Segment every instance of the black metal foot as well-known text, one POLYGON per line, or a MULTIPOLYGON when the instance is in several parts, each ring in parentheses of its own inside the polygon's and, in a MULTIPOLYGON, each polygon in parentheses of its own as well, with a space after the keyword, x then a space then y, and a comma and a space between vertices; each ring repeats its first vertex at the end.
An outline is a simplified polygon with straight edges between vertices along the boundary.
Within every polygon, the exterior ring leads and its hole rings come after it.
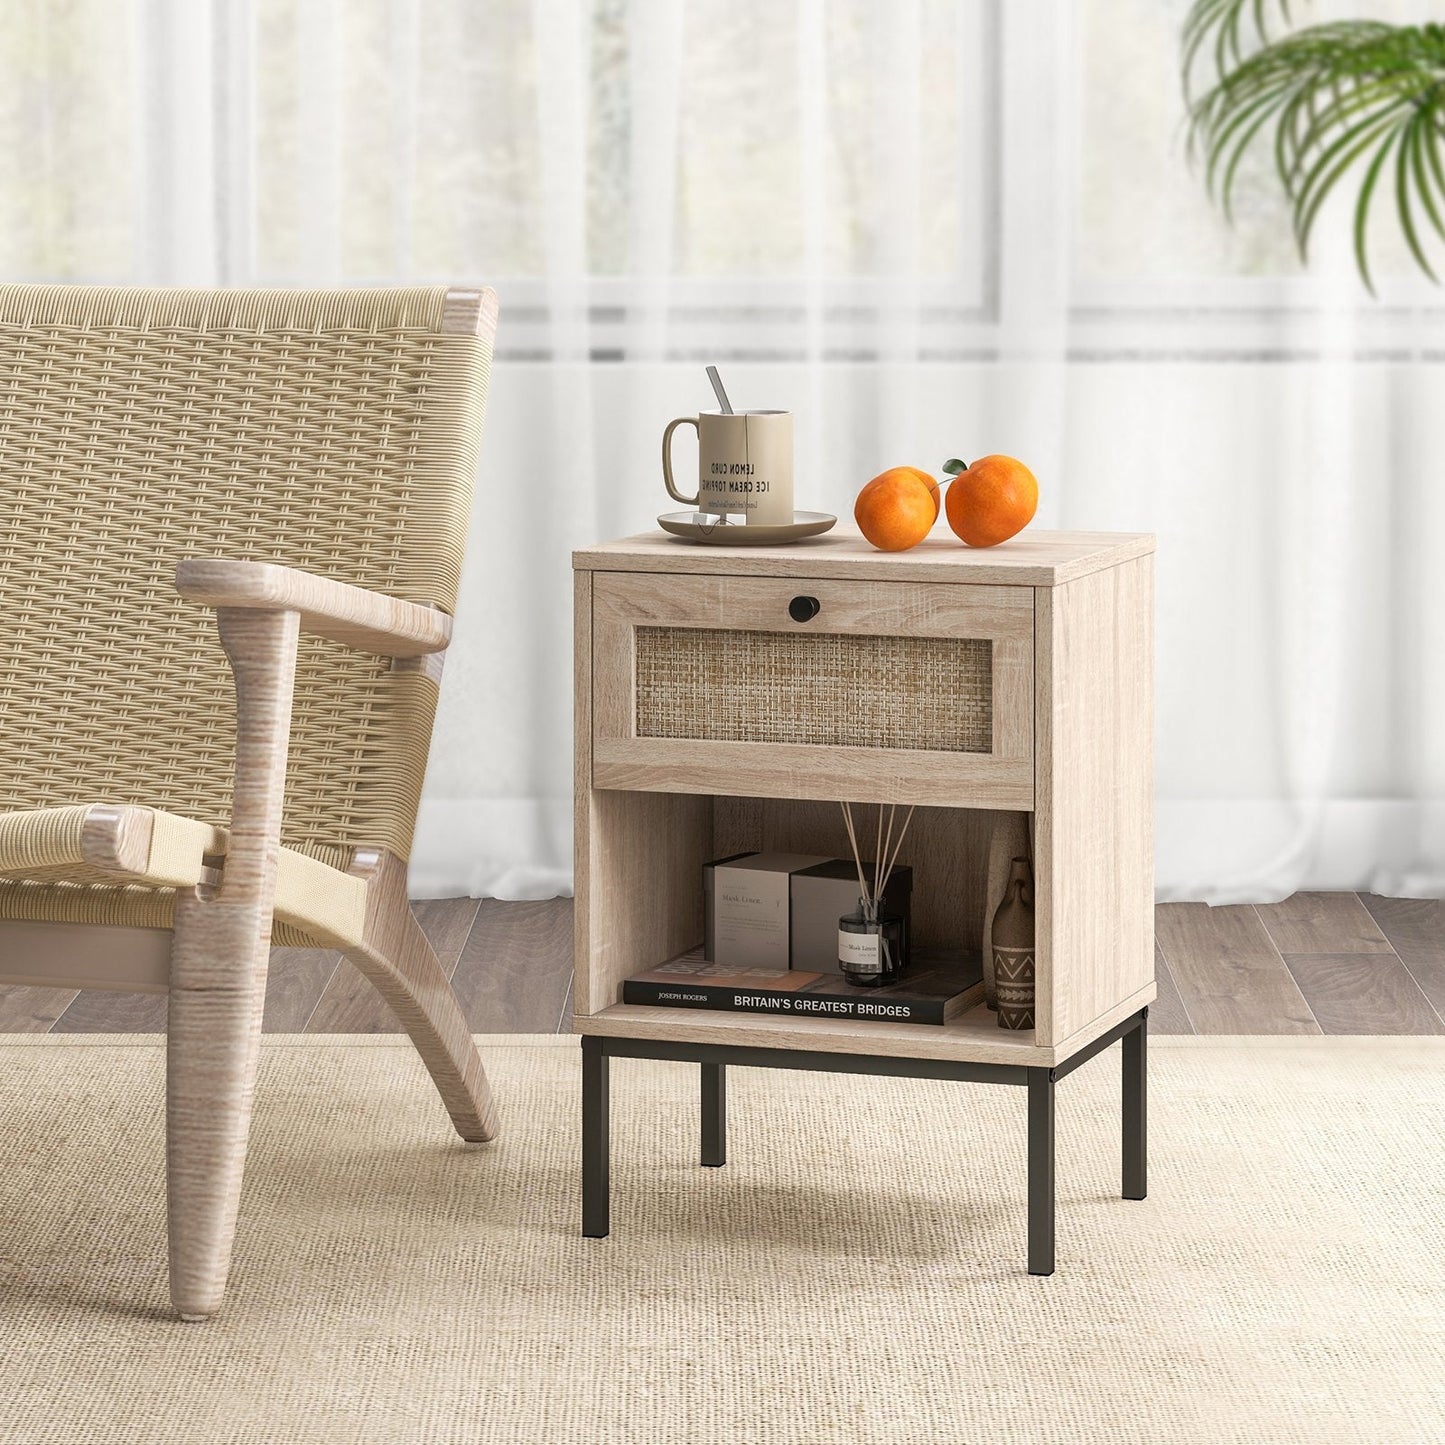
POLYGON ((1138 1026, 1122 1037, 1122 1194, 1125 1199, 1142 1200, 1147 1194, 1147 1008, 1142 1012, 1138 1026))
POLYGON ((603 1038, 586 1035, 582 1040, 583 1071, 582 1094, 582 1234, 587 1237, 602 1238, 608 1236, 610 1227, 609 1144, 609 1062, 603 1038))
POLYGON ((1036 1275, 1052 1275, 1055 1267, 1055 1119, 1054 1097, 1055 1075, 1052 1069, 1030 1068, 1028 1074, 1028 1273, 1036 1275))
POLYGON ((701 1072, 701 1165, 709 1167, 722 1167, 726 1162, 726 1077, 724 1064, 703 1062, 700 1066, 701 1072))

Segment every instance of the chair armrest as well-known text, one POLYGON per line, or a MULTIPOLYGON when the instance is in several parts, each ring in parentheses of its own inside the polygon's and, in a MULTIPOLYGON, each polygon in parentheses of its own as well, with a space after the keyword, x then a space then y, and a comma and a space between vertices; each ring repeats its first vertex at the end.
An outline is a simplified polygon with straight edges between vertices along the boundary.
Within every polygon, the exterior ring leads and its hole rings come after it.
POLYGON ((194 558, 178 563, 175 582, 181 597, 214 608, 235 608, 298 612, 302 631, 330 639, 358 650, 388 657, 417 657, 445 650, 451 638, 452 620, 446 612, 273 563, 213 558, 194 558))

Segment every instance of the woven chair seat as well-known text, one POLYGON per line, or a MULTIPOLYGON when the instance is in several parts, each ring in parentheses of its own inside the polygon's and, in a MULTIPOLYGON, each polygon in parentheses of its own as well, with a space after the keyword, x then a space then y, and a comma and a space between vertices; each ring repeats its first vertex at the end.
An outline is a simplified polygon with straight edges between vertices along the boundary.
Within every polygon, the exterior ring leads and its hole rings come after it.
POLYGON ((468 527, 497 313, 495 293, 481 287, 217 291, 0 284, 0 985, 133 990, 167 995, 167 1202, 171 1299, 182 1320, 202 1321, 219 1308, 230 1262, 258 1060, 270 944, 337 949, 370 981, 412 1039, 461 1138, 481 1143, 497 1136, 497 1112, 459 999, 407 900, 407 868, 468 527))
MULTIPOLYGON (((0 812, 0 919, 72 923, 102 923, 161 929, 171 928, 176 890, 211 883, 230 843, 225 829, 157 809, 99 804, 0 812)), ((366 881, 294 849, 280 848, 272 941, 278 945, 351 947, 363 939, 366 881)))

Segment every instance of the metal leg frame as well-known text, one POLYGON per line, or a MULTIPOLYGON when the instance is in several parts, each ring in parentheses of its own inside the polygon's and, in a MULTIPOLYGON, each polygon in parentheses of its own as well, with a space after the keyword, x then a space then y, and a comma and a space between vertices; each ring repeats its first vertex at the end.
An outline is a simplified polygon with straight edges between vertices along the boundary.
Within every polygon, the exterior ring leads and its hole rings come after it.
POLYGON ((1122 1194, 1125 1199, 1143 1200, 1147 1195, 1147 1008, 1138 1027, 1125 1035, 1122 1041, 1122 1194))
POLYGON ((609 1162, 610 1148, 609 1091, 609 1060, 604 1039, 589 1036, 582 1039, 583 1069, 582 1113, 583 1197, 583 1236, 603 1239, 610 1233, 610 1192, 609 1162))
POLYGON ((701 1067, 701 1165, 709 1167, 722 1167, 726 1162, 726 1064, 703 1062, 701 1067))
POLYGON ((698 1062, 701 1067, 701 1164, 719 1168, 726 1162, 726 1065, 929 1078, 1023 1086, 1028 1090, 1028 1271, 1036 1275, 1052 1275, 1055 1264, 1055 1087, 1063 1078, 1116 1042, 1122 1041, 1122 1196, 1128 1199, 1146 1198, 1147 1144, 1147 1008, 1129 1017, 1054 1068, 839 1054, 806 1051, 583 1036, 583 1235, 600 1239, 609 1233, 609 1060, 617 1056, 698 1062))
POLYGON ((1052 1275, 1055 1267, 1055 1069, 1031 1067, 1028 1072, 1028 1272, 1034 1275, 1052 1275))

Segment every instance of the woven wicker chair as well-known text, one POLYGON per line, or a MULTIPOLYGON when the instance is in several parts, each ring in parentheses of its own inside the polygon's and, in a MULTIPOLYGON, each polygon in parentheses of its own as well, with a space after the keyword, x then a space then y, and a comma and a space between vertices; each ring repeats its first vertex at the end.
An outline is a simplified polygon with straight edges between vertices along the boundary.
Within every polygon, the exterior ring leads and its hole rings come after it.
POLYGON ((406 901, 406 869, 462 556, 497 313, 492 291, 425 289, 319 292, 185 291, 0 286, 0 982, 168 992, 167 1145, 171 1298, 183 1319, 205 1319, 219 1307, 229 1266, 256 1068, 270 944, 339 948, 377 986, 411 1035, 463 1139, 490 1140, 497 1130, 485 1075, 452 990, 406 901))

